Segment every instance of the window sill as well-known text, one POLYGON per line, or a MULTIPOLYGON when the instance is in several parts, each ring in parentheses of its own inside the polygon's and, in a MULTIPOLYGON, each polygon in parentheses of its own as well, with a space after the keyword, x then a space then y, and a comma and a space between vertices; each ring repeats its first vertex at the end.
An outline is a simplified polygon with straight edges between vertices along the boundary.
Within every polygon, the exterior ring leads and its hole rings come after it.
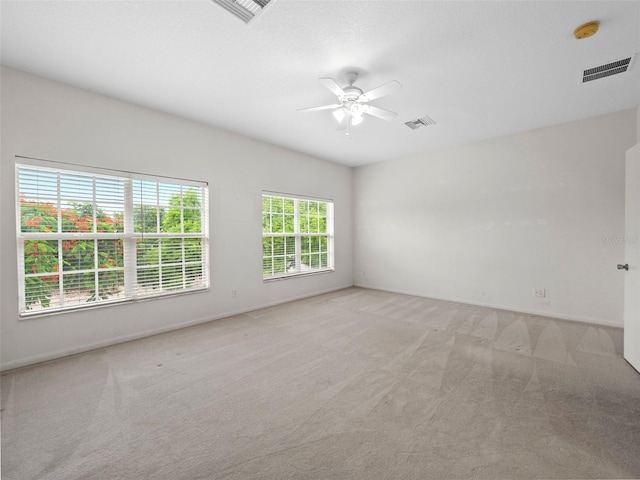
POLYGON ((181 296, 206 292, 210 291, 210 287, 205 287, 186 291, 163 293, 144 297, 119 299, 111 301, 105 301, 97 304, 87 305, 83 304, 60 308, 53 310, 42 310, 22 312, 18 314, 18 320, 20 321, 51 316, 73 313, 92 310, 127 304, 146 302, 158 299, 181 296))
POLYGON ((325 270, 320 270, 316 271, 287 274, 281 276, 275 277, 263 278, 263 283, 267 283, 277 281, 285 280, 295 278, 305 277, 325 274, 329 273, 333 273, 336 269, 327 269, 325 270))

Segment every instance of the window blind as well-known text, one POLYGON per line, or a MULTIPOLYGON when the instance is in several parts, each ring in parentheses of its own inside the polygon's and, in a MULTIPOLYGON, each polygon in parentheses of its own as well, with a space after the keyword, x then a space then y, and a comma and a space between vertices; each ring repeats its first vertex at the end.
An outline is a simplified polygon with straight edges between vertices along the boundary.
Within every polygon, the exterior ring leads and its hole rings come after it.
POLYGON ((22 315, 85 307, 208 288, 208 188, 205 182, 189 181, 124 172, 105 172, 62 164, 35 162, 16 164, 17 217, 20 311, 22 315))

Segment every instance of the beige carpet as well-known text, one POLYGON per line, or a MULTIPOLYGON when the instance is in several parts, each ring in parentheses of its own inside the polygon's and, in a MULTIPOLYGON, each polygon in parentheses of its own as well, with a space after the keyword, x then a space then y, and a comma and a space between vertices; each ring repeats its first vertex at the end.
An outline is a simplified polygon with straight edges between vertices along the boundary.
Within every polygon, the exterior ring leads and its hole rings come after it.
POLYGON ((640 376, 620 357, 623 331, 446 302, 353 288, 10 372, 2 376, 2 479, 519 479, 640 478, 640 376))

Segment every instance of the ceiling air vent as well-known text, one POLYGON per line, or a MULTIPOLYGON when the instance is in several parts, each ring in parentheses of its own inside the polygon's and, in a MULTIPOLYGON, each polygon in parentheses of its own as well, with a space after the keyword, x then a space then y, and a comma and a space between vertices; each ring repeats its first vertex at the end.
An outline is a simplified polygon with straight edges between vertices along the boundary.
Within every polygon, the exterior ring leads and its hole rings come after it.
POLYGON ((609 63, 584 70, 582 82, 584 83, 617 74, 626 72, 630 66, 634 56, 631 56, 626 58, 614 61, 609 63))
POLYGON ((266 8, 269 3, 275 0, 211 0, 215 3, 221 6, 234 15, 243 21, 248 24, 266 8))
POLYGON ((424 116, 422 117, 411 121, 405 122, 405 125, 414 130, 424 126, 432 125, 436 123, 436 122, 429 117, 428 116, 424 116))

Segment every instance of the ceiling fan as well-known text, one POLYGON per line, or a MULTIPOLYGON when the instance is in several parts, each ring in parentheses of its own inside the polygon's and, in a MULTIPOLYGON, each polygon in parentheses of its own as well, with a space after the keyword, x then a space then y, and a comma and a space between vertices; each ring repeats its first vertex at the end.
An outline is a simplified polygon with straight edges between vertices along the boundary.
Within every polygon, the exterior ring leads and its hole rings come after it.
POLYGON ((332 78, 324 77, 318 79, 323 85, 338 97, 338 103, 315 107, 301 109, 297 111, 308 111, 333 110, 332 114, 341 125, 346 119, 346 135, 350 136, 351 127, 360 124, 363 119, 363 114, 367 114, 385 120, 390 121, 397 117, 397 113, 378 107, 369 104, 369 102, 376 99, 396 92, 402 89, 401 84, 394 80, 366 92, 354 85, 358 75, 355 71, 347 73, 348 86, 341 88, 332 78))

